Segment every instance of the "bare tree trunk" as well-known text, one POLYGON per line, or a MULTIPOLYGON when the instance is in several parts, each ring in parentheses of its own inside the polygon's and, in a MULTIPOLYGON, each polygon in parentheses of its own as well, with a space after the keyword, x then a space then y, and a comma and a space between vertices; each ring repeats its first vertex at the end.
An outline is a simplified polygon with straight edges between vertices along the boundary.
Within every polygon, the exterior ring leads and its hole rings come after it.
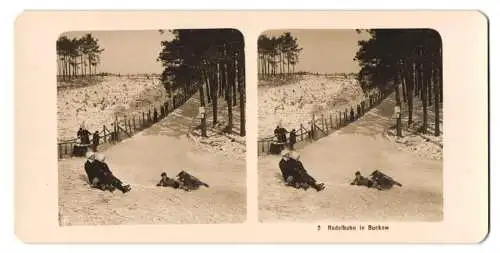
POLYGON ((88 65, 89 69, 89 76, 92 76, 91 61, 91 57, 89 54, 88 58, 89 57, 88 61, 89 63, 89 67, 88 65))
MULTIPOLYGON (((201 107, 205 107, 205 96, 203 86, 202 82, 201 84, 200 82, 199 87, 200 103, 201 107)), ((201 124, 201 136, 203 137, 207 137, 206 126, 206 116, 204 115, 202 115, 201 124)), ((201 75, 201 72, 200 73, 201 75)))
POLYGON ((231 68, 231 76, 233 81, 232 86, 232 98, 233 106, 237 106, 237 96, 236 91, 239 91, 239 88, 237 88, 237 82, 236 80, 237 76, 237 72, 236 67, 237 67, 234 63, 230 65, 233 65, 234 67, 235 68, 231 68), (233 77, 234 75, 234 79, 233 77))
POLYGON ((432 86, 434 82, 433 83, 433 78, 434 74, 433 65, 432 64, 428 67, 430 67, 429 72, 429 82, 427 82, 428 86, 426 89, 427 89, 427 97, 428 95, 427 101, 429 106, 432 106, 432 93, 433 91, 432 86))
POLYGON ((422 86, 421 95, 423 110, 423 122, 422 133, 425 134, 427 130, 428 121, 427 116, 427 85, 429 81, 429 73, 428 66, 427 66, 422 63, 421 62, 421 67, 423 72, 423 76, 421 84, 422 86))
POLYGON ((287 59, 287 63, 288 75, 292 74, 290 72, 290 63, 287 59))
POLYGON ((434 112, 435 116, 435 120, 434 125, 435 123, 435 128, 434 135, 436 136, 440 136, 440 117, 439 113, 440 109, 439 96, 439 86, 441 85, 438 85, 439 81, 439 75, 440 73, 438 71, 439 66, 437 66, 436 69, 434 77, 435 82, 433 88, 434 86, 434 107, 435 111, 434 112))
MULTIPOLYGON (((233 108, 232 97, 232 90, 233 84, 229 83, 228 72, 228 65, 229 64, 225 63, 224 64, 224 65, 225 87, 227 92, 226 94, 226 98, 228 110, 228 120, 227 131, 230 135, 232 133, 233 123, 232 106, 233 108)), ((227 59, 227 53, 225 48, 224 53, 224 58, 227 59)))
POLYGON ((214 127, 217 123, 217 119, 218 99, 218 92, 220 85, 220 65, 221 64, 217 63, 216 75, 215 77, 216 81, 214 83, 213 81, 213 86, 212 90, 214 91, 213 94, 212 100, 213 112, 213 125, 214 127))
POLYGON ((406 103, 407 103, 407 88, 405 80, 405 73, 403 72, 401 76, 401 82, 402 90, 403 102, 406 103))
POLYGON ((416 75, 415 70, 415 65, 412 61, 411 64, 411 70, 408 74, 408 100, 408 126, 410 126, 413 122, 413 106, 414 90, 416 79, 415 80, 416 75))
POLYGON ((212 98, 212 96, 210 86, 210 82, 209 71, 205 70, 204 69, 203 74, 204 80, 207 93, 207 101, 210 105, 212 98))
MULTIPOLYGON (((236 55, 235 66, 235 72, 236 72, 235 76, 235 80, 238 84, 239 90, 240 110, 240 136, 246 136, 246 130, 245 111, 245 93, 246 95, 244 78, 243 77, 241 82, 240 79, 240 73, 239 69, 240 67, 238 63, 238 54, 236 55)), ((242 74, 244 73, 242 70, 242 74)))
MULTIPOLYGON (((395 92, 396 106, 402 107, 401 106, 401 102, 399 88, 400 85, 397 82, 395 88, 395 92)), ((398 116, 396 120, 397 136, 400 137, 402 136, 401 121, 401 116, 398 116)))

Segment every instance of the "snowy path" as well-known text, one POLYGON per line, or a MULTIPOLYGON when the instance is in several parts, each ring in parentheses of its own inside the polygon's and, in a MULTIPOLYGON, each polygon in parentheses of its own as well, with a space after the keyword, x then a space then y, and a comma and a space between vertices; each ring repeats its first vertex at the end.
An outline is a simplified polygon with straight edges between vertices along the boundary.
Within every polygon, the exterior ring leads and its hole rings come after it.
POLYGON ((391 142, 382 135, 392 124, 391 117, 394 103, 387 99, 357 121, 333 134, 307 146, 300 151, 301 159, 311 175, 321 182, 325 183, 327 187, 323 192, 297 190, 282 185, 278 166, 279 156, 267 156, 259 157, 259 219, 264 222, 277 221, 316 221, 339 220, 368 221, 439 221, 443 219, 442 172, 442 160, 426 160, 418 157, 413 153, 401 151, 391 142), (397 187, 388 191, 382 191, 349 185, 357 169, 366 176, 375 169, 379 169, 404 184, 401 188, 397 187))
POLYGON ((113 193, 90 189, 86 183, 83 167, 84 159, 75 158, 59 161, 59 191, 61 223, 65 225, 102 225, 135 224, 192 223, 226 223, 243 222, 246 218, 246 173, 245 161, 197 149, 187 136, 188 130, 199 122, 195 117, 198 111, 198 103, 196 99, 190 99, 185 105, 176 110, 163 120, 144 131, 103 152, 107 157, 107 161, 116 176, 132 186, 132 191, 124 195, 117 190, 113 193), (157 188, 153 186, 159 181, 161 172, 166 171, 169 176, 174 176, 181 170, 186 170, 209 184, 211 188, 205 188, 192 192, 185 192, 168 188, 157 188))

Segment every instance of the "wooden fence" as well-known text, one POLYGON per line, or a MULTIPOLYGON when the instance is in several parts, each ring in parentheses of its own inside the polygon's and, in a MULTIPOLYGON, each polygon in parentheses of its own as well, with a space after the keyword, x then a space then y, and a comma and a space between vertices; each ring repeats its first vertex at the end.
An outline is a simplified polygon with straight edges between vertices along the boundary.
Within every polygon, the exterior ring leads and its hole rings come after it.
MULTIPOLYGON (((346 126, 360 118, 368 111, 382 102, 392 91, 390 89, 385 91, 373 93, 355 106, 349 106, 337 111, 329 113, 317 115, 313 114, 312 116, 312 120, 305 124, 301 123, 300 127, 296 128, 297 135, 295 147, 299 146, 299 147, 309 142, 312 142, 328 135, 346 126)), ((275 141, 275 137, 271 136, 258 140, 258 155, 262 155, 269 154, 271 145, 275 141)))
MULTIPOLYGON (((173 111, 182 105, 196 93, 197 89, 193 89, 182 95, 176 95, 162 104, 146 111, 142 111, 138 117, 137 114, 126 116, 122 118, 115 117, 115 121, 107 125, 103 125, 101 130, 99 132, 99 146, 113 145, 123 140, 131 137, 135 134, 151 126, 162 119, 168 116, 173 111)), ((78 138, 67 140, 58 142, 58 158, 60 159, 74 156, 73 150, 76 144, 79 143, 78 138)))

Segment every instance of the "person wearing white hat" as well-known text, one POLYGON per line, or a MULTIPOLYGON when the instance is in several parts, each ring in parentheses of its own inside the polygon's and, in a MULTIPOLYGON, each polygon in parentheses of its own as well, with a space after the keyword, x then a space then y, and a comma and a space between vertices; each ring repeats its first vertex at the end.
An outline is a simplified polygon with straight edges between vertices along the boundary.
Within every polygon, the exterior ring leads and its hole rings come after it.
POLYGON ((125 193, 131 190, 130 185, 123 185, 122 181, 116 177, 114 175, 109 168, 106 162, 105 163, 106 158, 104 155, 99 153, 95 155, 96 162, 98 165, 102 184, 105 185, 105 188, 111 190, 109 191, 114 191, 115 188, 118 189, 124 193, 125 193))
POLYGON ((314 178, 308 174, 301 161, 300 160, 300 154, 295 151, 289 151, 284 153, 286 155, 279 164, 285 179, 287 185, 306 190, 310 187, 314 188, 315 190, 320 191, 324 189, 324 184, 318 184, 314 178))
POLYGON ((282 157, 278 164, 279 167, 283 177, 283 181, 288 185, 292 185, 293 183, 294 175, 294 171, 292 162, 290 156, 290 151, 286 149, 281 152, 282 157))
POLYGON ((103 154, 97 154, 93 152, 89 151, 86 155, 87 159, 85 166, 85 170, 88 176, 91 186, 103 190, 109 190, 112 192, 116 188, 120 190, 125 193, 131 190, 129 185, 123 186, 123 183, 117 178, 113 174, 110 170, 108 166, 105 162, 106 158, 103 154))
POLYGON ((98 187, 99 183, 99 170, 98 165, 95 158, 95 153, 91 151, 89 151, 85 154, 87 159, 84 165, 84 168, 88 178, 89 184, 93 187, 98 187))

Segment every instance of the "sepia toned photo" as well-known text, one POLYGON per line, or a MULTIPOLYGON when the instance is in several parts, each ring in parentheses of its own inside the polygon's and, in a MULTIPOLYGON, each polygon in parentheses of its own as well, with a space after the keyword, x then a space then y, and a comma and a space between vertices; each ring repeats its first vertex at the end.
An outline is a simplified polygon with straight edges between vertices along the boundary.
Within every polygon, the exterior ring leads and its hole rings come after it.
POLYGON ((436 31, 428 29, 367 29, 311 30, 272 30, 264 32, 258 39, 258 126, 259 218, 261 222, 285 221, 294 222, 323 221, 443 221, 443 109, 442 47, 440 35, 436 31))
POLYGON ((57 54, 57 138, 59 179, 59 226, 83 225, 162 224, 173 223, 240 223, 246 221, 245 90, 245 63, 243 34, 233 29, 166 29, 162 30, 116 31, 76 31, 62 33, 56 42, 57 54))
POLYGON ((481 243, 489 234, 488 71, 488 18, 479 11, 169 11, 24 11, 14 22, 14 93, 15 105, 14 234, 24 244, 139 243, 267 243, 481 243))

